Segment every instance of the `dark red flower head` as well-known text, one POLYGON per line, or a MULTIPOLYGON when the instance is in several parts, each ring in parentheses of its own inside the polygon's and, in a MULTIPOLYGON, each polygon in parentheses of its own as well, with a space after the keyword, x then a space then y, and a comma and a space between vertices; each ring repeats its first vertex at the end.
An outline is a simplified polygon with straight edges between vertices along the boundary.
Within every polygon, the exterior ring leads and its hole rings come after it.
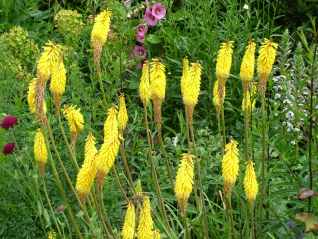
POLYGON ((7 155, 12 153, 14 151, 15 147, 15 143, 7 143, 9 144, 5 144, 3 148, 3 154, 7 155))
POLYGON ((7 129, 11 128, 12 127, 16 124, 17 124, 17 119, 16 117, 11 115, 9 115, 5 116, 2 120, 1 125, 2 128, 7 129))

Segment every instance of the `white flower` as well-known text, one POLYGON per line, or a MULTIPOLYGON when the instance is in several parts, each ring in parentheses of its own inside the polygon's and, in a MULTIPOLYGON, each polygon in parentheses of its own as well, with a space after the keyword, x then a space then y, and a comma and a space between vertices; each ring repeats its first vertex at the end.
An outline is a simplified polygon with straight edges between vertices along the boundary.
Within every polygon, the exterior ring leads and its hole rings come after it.
POLYGON ((244 4, 243 9, 248 10, 249 8, 248 4, 244 4))

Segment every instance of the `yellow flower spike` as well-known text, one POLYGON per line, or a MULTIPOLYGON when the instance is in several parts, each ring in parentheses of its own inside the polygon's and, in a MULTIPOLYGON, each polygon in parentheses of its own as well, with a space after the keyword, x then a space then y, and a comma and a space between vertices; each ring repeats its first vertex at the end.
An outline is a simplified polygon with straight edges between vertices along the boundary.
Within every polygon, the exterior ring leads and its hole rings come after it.
POLYGON ((250 204, 251 204, 255 201, 258 191, 258 184, 254 168, 253 163, 250 159, 247 164, 245 173, 244 182, 244 188, 246 196, 246 197, 250 204))
POLYGON ((118 126, 117 111, 115 106, 109 107, 108 114, 106 120, 104 124, 104 142, 96 157, 97 177, 97 183, 99 187, 102 187, 104 178, 108 173, 111 169, 113 165, 119 150, 120 142, 119 130, 118 126))
POLYGON ((201 65, 198 63, 192 63, 190 68, 187 59, 184 60, 183 69, 183 74, 181 80, 181 89, 183 98, 183 102, 185 105, 194 107, 197 104, 200 91, 201 77, 201 65))
POLYGON ((274 64, 278 46, 278 44, 273 42, 272 41, 265 38, 261 46, 259 51, 259 55, 257 61, 257 70, 260 81, 259 82, 259 86, 262 94, 265 94, 267 81, 268 78, 271 73, 273 65, 274 64))
POLYGON ((48 239, 56 239, 56 232, 54 231, 50 231, 48 234, 48 239))
POLYGON ((95 17, 95 21, 91 34, 91 43, 93 47, 97 46, 104 47, 102 46, 106 43, 110 27, 111 18, 112 12, 108 9, 101 12, 95 17))
POLYGON ((89 133, 89 134, 86 139, 85 148, 85 156, 84 161, 77 175, 76 186, 76 190, 78 193, 80 199, 83 203, 88 194, 89 194, 92 184, 93 184, 96 173, 95 156, 97 152, 96 145, 95 147, 96 142, 95 138, 92 133, 89 133))
POLYGON ((245 92, 247 91, 248 87, 248 83, 252 80, 254 75, 255 61, 255 53, 256 45, 254 41, 252 40, 250 40, 246 48, 242 61, 240 69, 240 77, 243 82, 243 87, 245 92))
POLYGON ((257 91, 256 86, 254 83, 250 88, 252 89, 250 91, 249 89, 244 93, 243 94, 242 107, 242 111, 245 112, 247 112, 249 114, 252 112, 255 107, 256 99, 255 101, 256 89, 257 91))
POLYGON ((145 196, 143 200, 143 204, 141 209, 139 223, 137 230, 137 238, 140 239, 153 239, 153 222, 151 214, 151 209, 150 200, 148 196, 145 196))
POLYGON ((160 239, 161 238, 160 233, 160 231, 158 230, 154 230, 153 233, 153 239, 160 239))
POLYGON ((60 45, 52 43, 50 40, 48 43, 46 43, 41 54, 37 64, 37 77, 39 81, 43 82, 47 81, 50 77, 52 73, 52 68, 61 61, 62 57, 62 48, 60 45))
POLYGON ((80 111, 80 108, 76 108, 76 106, 70 105, 71 106, 66 106, 63 111, 64 114, 67 120, 70 131, 72 134, 76 134, 76 135, 82 131, 84 127, 84 118, 80 111))
POLYGON ((134 239, 135 232, 136 218, 135 207, 133 203, 129 202, 128 205, 127 210, 125 215, 124 224, 123 226, 121 236, 122 234, 122 239, 134 239))
POLYGON ((223 97, 221 99, 218 92, 219 86, 219 82, 217 79, 214 84, 213 91, 213 103, 215 107, 218 114, 220 113, 220 110, 223 105, 225 96, 226 96, 226 94, 225 85, 224 88, 222 89, 223 95, 222 93, 223 97))
POLYGON ((216 66, 216 75, 218 80, 223 79, 224 81, 229 77, 230 73, 231 66, 232 62, 233 46, 234 41, 226 41, 228 42, 221 43, 220 48, 218 52, 216 66))
POLYGON ((222 164, 222 174, 224 181, 224 189, 225 193, 230 193, 232 188, 234 185, 236 181, 239 171, 239 157, 238 144, 235 140, 231 139, 229 143, 225 145, 225 153, 223 157, 222 164))
POLYGON ((182 155, 182 156, 177 173, 175 187, 175 189, 174 189, 178 204, 180 208, 182 214, 185 215, 187 206, 188 199, 192 191, 194 176, 194 164, 193 160, 194 156, 186 153, 182 155))
POLYGON ((57 109, 59 109, 60 105, 60 102, 61 98, 65 91, 66 79, 66 70, 63 61, 61 61, 61 62, 52 68, 52 73, 50 85, 50 90, 52 93, 54 98, 54 102, 57 109))
POLYGON ((102 50, 103 47, 107 40, 108 34, 110 29, 110 25, 112 12, 109 10, 105 10, 101 12, 95 17, 95 21, 91 34, 91 44, 93 48, 94 52, 94 63, 96 67, 98 74, 100 74, 100 61, 102 50))
MULTIPOLYGON (((36 85, 37 79, 35 78, 31 80, 28 87, 27 100, 30 112, 33 113, 37 112, 36 111, 36 85)), ((43 111, 45 115, 47 108, 46 110, 46 105, 44 99, 43 102, 43 111)))
POLYGON ((38 163, 39 167, 39 172, 41 176, 44 176, 45 170, 45 166, 47 162, 48 154, 45 139, 44 135, 41 129, 39 128, 36 132, 34 139, 34 155, 35 159, 38 163))
POLYGON ((139 90, 139 95, 141 100, 144 105, 147 105, 149 102, 151 97, 150 82, 150 74, 149 63, 146 61, 145 61, 142 68, 142 75, 140 79, 139 90))
POLYGON ((159 59, 153 59, 151 63, 150 76, 150 80, 151 96, 153 100, 158 99, 162 102, 163 101, 165 97, 166 81, 165 69, 165 65, 160 62, 159 59))
POLYGON ((128 119, 128 114, 125 101, 125 97, 122 93, 119 98, 119 103, 118 120, 118 126, 120 131, 123 132, 125 129, 127 125, 128 119))
POLYGON ((220 107, 222 108, 223 106, 223 102, 225 93, 225 89, 226 81, 228 78, 230 74, 231 66, 232 62, 233 46, 233 41, 226 41, 228 42, 221 43, 220 48, 218 52, 216 66, 216 75, 218 82, 218 90, 217 92, 221 101, 220 107))

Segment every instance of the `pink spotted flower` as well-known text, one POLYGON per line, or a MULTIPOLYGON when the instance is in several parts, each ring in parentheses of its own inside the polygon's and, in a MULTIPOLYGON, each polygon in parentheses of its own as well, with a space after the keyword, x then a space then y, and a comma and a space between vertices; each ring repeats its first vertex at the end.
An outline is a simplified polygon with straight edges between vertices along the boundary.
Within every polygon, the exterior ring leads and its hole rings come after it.
POLYGON ((147 34, 148 29, 147 25, 143 24, 139 24, 137 27, 136 32, 136 40, 141 43, 143 43, 145 38, 146 32, 147 34))
POLYGON ((148 25, 148 26, 152 27, 156 25, 158 22, 158 20, 152 12, 152 8, 148 8, 150 7, 146 8, 144 15, 144 19, 145 21, 148 25))
POLYGON ((152 15, 158 20, 160 20, 165 17, 166 13, 166 9, 165 6, 160 3, 155 3, 151 8, 152 15))
POLYGON ((133 50, 133 55, 137 58, 141 59, 145 59, 147 54, 147 52, 144 46, 142 46, 136 45, 133 50))

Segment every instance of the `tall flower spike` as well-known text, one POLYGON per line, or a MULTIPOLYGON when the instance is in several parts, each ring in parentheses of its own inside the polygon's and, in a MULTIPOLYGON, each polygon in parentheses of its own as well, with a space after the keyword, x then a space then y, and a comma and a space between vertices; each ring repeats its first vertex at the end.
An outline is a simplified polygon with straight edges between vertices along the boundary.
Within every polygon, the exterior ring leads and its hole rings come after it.
POLYGON ((140 79, 139 90, 139 95, 141 100, 144 105, 147 105, 149 102, 151 97, 150 82, 150 71, 149 64, 146 60, 143 64, 142 70, 142 74, 140 79))
POLYGON ((250 159, 247 164, 245 173, 244 182, 244 188, 246 196, 246 197, 250 204, 251 204, 255 201, 258 191, 258 184, 254 168, 253 163, 250 159))
POLYGON ((256 89, 255 83, 248 88, 252 88, 243 93, 242 108, 243 113, 244 112, 248 112, 249 115, 253 110, 255 107, 256 99, 255 101, 256 89))
POLYGON ((161 135, 161 106, 163 101, 165 97, 166 79, 165 70, 165 66, 157 59, 153 59, 151 63, 150 75, 150 79, 151 97, 153 102, 154 110, 154 120, 157 126, 158 130, 158 135, 161 135))
POLYGON ((194 108, 198 101, 199 91, 200 93, 201 73, 201 65, 198 63, 192 63, 190 68, 187 58, 186 57, 183 61, 183 72, 181 80, 181 90, 183 98, 183 102, 185 105, 187 118, 189 122, 189 124, 192 124, 192 120, 193 112, 194 108))
POLYGON ((94 52, 94 62, 97 69, 98 73, 100 73, 100 61, 102 49, 104 44, 106 43, 108 35, 110 28, 110 24, 112 12, 108 9, 101 12, 95 17, 95 21, 91 34, 91 44, 93 48, 94 52))
POLYGON ((50 91, 52 92, 56 109, 59 111, 61 98, 65 91, 66 79, 66 71, 63 61, 62 59, 60 63, 55 65, 52 69, 52 73, 50 85, 50 91))
POLYGON ((238 143, 235 140, 231 139, 229 143, 225 145, 225 153, 223 157, 222 164, 222 174, 224 181, 224 189, 225 193, 230 193, 236 181, 239 171, 239 152, 237 147, 238 143))
MULTIPOLYGON (((224 99, 224 93, 226 80, 227 80, 230 74, 231 65, 232 63, 233 45, 233 41, 229 41, 227 42, 221 43, 220 49, 219 49, 217 58, 216 67, 216 75, 218 82, 218 94, 220 99, 224 99)), ((221 104, 222 103, 220 106, 222 109, 223 105, 223 100, 221 100, 221 104)))
POLYGON ((134 239, 135 230, 136 222, 136 218, 135 207, 133 203, 129 202, 125 216, 124 223, 122 230, 122 239, 134 239))
POLYGON ((223 95, 223 96, 221 99, 218 92, 219 86, 219 82, 220 81, 216 80, 213 87, 213 103, 216 109, 218 115, 219 114, 220 114, 221 107, 223 106, 225 95, 226 97, 226 93, 225 86, 223 86, 224 88, 222 89, 223 95))
POLYGON ((108 115, 104 125, 104 142, 96 157, 97 176, 97 183, 100 188, 103 186, 104 177, 108 174, 113 165, 119 149, 120 144, 119 137, 118 121, 117 116, 117 111, 115 106, 112 106, 108 111, 108 115))
POLYGON ((273 42, 272 41, 265 38, 261 46, 259 51, 259 55, 257 61, 257 70, 259 78, 259 87, 262 94, 265 94, 267 81, 269 76, 271 73, 273 65, 274 64, 277 50, 278 44, 273 42))
MULTIPOLYGON (((37 112, 36 111, 36 89, 37 79, 35 78, 31 80, 29 84, 27 96, 27 100, 30 112, 33 113, 37 112)), ((43 101, 43 113, 45 114, 47 109, 46 108, 46 104, 44 100, 43 101)))
POLYGON ((179 206, 182 214, 185 215, 187 206, 188 199, 192 191, 194 176, 194 167, 193 158, 194 156, 190 154, 183 154, 182 157, 177 173, 175 187, 175 193, 177 200, 179 206))
POLYGON ((143 204, 141 209, 139 223, 137 231, 137 238, 140 239, 153 239, 153 222, 151 214, 151 209, 150 200, 148 196, 145 196, 143 200, 143 204))
POLYGON ((249 83, 253 78, 254 74, 255 58, 255 51, 256 45, 254 41, 252 40, 250 40, 246 48, 242 61, 240 69, 240 77, 243 83, 243 88, 245 93, 248 89, 249 83))
POLYGON ((80 108, 76 108, 76 106, 70 105, 71 106, 66 106, 63 111, 64 114, 67 120, 68 124, 71 134, 72 143, 73 147, 75 145, 78 134, 83 130, 84 126, 84 118, 80 111, 80 108))
POLYGON ((76 185, 76 189, 80 199, 83 203, 88 194, 89 194, 90 190, 95 178, 96 174, 95 156, 97 152, 97 150, 95 145, 96 143, 95 138, 92 133, 89 133, 89 134, 86 139, 85 148, 85 156, 84 161, 77 175, 76 185))
POLYGON ((45 166, 47 162, 48 155, 47 150, 45 139, 43 133, 41 129, 38 129, 35 135, 34 140, 34 155, 35 159, 38 163, 39 168, 39 172, 41 176, 44 176, 45 170, 45 166))
POLYGON ((118 126, 120 131, 123 132, 125 129, 127 125, 128 119, 128 115, 125 101, 125 97, 122 93, 119 97, 119 103, 118 120, 118 126))

